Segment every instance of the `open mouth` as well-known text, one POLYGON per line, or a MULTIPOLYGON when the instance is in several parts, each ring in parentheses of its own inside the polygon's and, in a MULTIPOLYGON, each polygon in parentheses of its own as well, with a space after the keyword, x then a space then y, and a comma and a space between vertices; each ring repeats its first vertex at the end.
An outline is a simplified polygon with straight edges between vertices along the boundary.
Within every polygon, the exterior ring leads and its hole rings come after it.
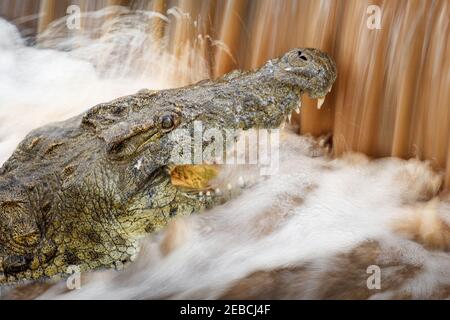
POLYGON ((206 208, 223 203, 237 196, 246 189, 248 189, 261 179, 257 165, 237 165, 215 164, 200 164, 198 165, 181 165, 173 167, 170 172, 170 177, 172 185, 174 186, 186 196, 190 198, 202 202, 206 208))
MULTIPOLYGON (((242 189, 253 184, 255 180, 255 173, 248 169, 252 166, 246 165, 227 165, 207 162, 203 164, 192 164, 174 165, 167 168, 170 175, 172 185, 187 194, 203 197, 221 197, 226 193, 230 193, 234 190, 242 189)), ((302 97, 303 91, 298 92, 298 103, 295 107, 286 109, 279 121, 278 126, 279 129, 284 129, 286 125, 292 125, 292 115, 294 112, 299 115, 302 107, 302 97)), ((320 109, 325 101, 326 93, 323 97, 317 98, 317 109, 320 109)), ((327 92, 331 92, 331 85, 327 92)), ((240 139, 238 136, 236 139, 240 139)))
POLYGON ((203 165, 181 165, 171 168, 170 173, 171 181, 174 186, 187 192, 210 192, 215 190, 212 188, 211 181, 218 176, 220 168, 219 165, 211 165, 205 164, 203 165))

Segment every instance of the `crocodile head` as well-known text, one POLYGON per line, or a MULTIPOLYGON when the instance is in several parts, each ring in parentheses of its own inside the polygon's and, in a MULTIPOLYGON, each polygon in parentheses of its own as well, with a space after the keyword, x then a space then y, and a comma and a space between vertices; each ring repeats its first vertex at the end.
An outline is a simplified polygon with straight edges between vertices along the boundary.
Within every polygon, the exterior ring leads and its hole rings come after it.
POLYGON ((214 81, 207 80, 186 87, 155 92, 143 90, 136 94, 98 105, 77 117, 34 130, 19 145, 14 153, 0 170, 0 283, 11 283, 21 280, 31 280, 69 273, 76 265, 81 271, 104 267, 119 267, 134 257, 138 249, 137 240, 146 233, 159 229, 172 217, 191 214, 219 202, 221 197, 208 191, 208 182, 217 174, 217 166, 195 162, 195 148, 190 144, 198 143, 202 149, 213 144, 226 147, 231 141, 207 135, 207 130, 214 129, 219 133, 256 128, 278 128, 298 105, 303 92, 314 98, 325 97, 336 77, 336 65, 326 54, 314 49, 295 49, 278 58, 269 61, 259 69, 252 72, 232 72, 214 81), (175 161, 180 155, 184 160, 193 161, 198 166, 191 166, 175 161), (183 141, 187 133, 193 133, 193 140, 183 141), (200 132, 195 131, 197 123, 201 125, 200 132), (200 133, 200 140, 194 136, 200 133))

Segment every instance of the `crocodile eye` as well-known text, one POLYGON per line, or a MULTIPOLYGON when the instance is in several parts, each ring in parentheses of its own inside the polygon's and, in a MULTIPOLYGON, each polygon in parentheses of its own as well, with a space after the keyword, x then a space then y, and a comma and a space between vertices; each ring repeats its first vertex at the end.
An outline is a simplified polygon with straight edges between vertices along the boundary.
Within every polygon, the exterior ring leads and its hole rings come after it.
POLYGON ((173 128, 174 124, 174 117, 171 115, 163 115, 161 119, 161 125, 163 129, 169 129, 173 128))

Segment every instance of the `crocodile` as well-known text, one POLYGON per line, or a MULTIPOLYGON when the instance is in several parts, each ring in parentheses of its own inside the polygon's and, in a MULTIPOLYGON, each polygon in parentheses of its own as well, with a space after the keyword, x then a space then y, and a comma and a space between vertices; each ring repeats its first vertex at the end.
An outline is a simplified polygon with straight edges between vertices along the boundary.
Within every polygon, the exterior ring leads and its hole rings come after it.
POLYGON ((199 212, 219 203, 219 195, 204 196, 193 188, 177 185, 170 176, 178 166, 173 161, 172 153, 176 145, 172 135, 177 129, 190 128, 195 121, 200 121, 207 127, 242 130, 257 128, 275 129, 284 124, 293 111, 298 109, 303 93, 321 102, 330 89, 337 76, 336 65, 326 53, 314 48, 295 48, 252 71, 233 71, 215 80, 206 80, 184 87, 158 91, 142 90, 134 94, 96 105, 80 115, 61 122, 49 124, 34 130, 26 136, 0 170, 0 284, 8 285, 20 282, 66 277, 72 272, 70 267, 77 266, 81 272, 103 268, 120 268, 134 259, 139 249, 139 239, 145 235, 160 229, 172 218, 199 212))

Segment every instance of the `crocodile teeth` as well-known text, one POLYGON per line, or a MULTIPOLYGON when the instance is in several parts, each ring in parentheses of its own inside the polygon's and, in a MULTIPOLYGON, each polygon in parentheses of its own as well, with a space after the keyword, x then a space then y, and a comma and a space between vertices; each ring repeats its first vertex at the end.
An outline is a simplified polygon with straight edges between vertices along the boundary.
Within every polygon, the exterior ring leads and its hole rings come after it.
POLYGON ((207 197, 211 196, 211 192, 209 191, 207 191, 206 194, 207 197))
POLYGON ((300 112, 300 105, 295 108, 295 111, 298 115, 300 112))
POLYGON ((325 98, 325 97, 321 98, 318 98, 317 101, 317 109, 320 109, 322 106, 324 102, 325 98))
POLYGON ((199 196, 203 196, 203 192, 199 192, 199 196))
POLYGON ((288 122, 291 123, 291 114, 290 114, 286 117, 288 117, 288 122))
POLYGON ((282 122, 280 126, 281 129, 284 129, 286 124, 285 122, 282 122))
POLYGON ((217 195, 221 195, 222 192, 221 191, 218 187, 215 191, 215 192, 217 195))

